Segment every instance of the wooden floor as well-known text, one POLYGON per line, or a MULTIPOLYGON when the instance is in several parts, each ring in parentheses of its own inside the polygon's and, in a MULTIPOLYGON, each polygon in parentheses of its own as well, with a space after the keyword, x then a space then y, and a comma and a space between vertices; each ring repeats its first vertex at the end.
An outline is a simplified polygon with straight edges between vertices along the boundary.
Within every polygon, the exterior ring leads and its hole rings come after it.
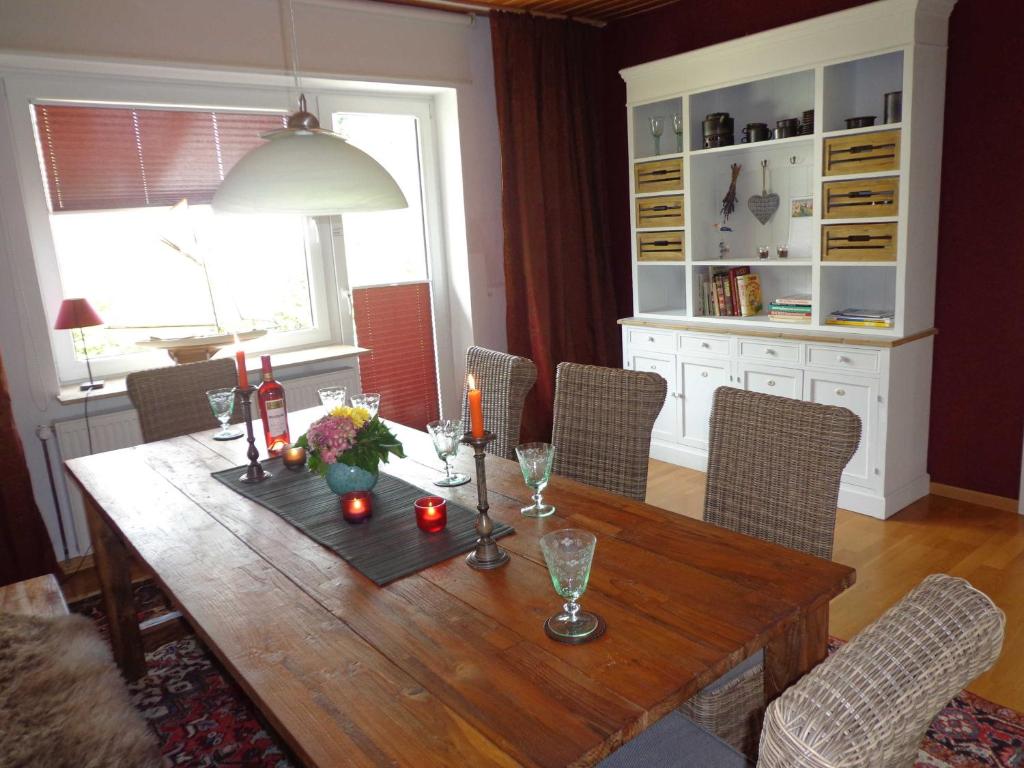
MULTIPOLYGON (((926 497, 884 521, 839 509, 833 559, 857 569, 857 584, 832 602, 830 630, 834 636, 849 639, 929 574, 940 572, 965 578, 988 595, 1007 613, 1007 627, 1003 651, 995 667, 968 687, 972 691, 995 702, 1024 712, 1024 516, 934 495, 926 497)), ((705 478, 703 473, 657 461, 651 461, 647 499, 650 504, 693 517, 701 518, 705 478)))

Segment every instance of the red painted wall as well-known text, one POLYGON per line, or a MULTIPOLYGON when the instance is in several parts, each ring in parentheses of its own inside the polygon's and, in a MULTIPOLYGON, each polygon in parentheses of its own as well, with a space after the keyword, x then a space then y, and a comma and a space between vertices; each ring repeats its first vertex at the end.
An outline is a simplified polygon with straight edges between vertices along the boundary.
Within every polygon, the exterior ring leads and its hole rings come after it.
MULTIPOLYGON (((1024 65, 1020 35, 1024 6, 1019 0, 959 0, 950 21, 939 246, 935 349, 928 465, 933 481, 1014 498, 1018 496, 1024 421, 1024 130, 1024 65)), ((784 3, 757 3, 746 0, 685 0, 676 4, 610 24, 606 29, 606 98, 604 109, 609 149, 609 211, 617 213, 610 223, 618 285, 629 287, 628 167, 624 87, 618 69, 858 5, 861 0, 788 0, 784 3)), ((631 294, 624 288, 618 299, 621 316, 632 314, 631 294)))

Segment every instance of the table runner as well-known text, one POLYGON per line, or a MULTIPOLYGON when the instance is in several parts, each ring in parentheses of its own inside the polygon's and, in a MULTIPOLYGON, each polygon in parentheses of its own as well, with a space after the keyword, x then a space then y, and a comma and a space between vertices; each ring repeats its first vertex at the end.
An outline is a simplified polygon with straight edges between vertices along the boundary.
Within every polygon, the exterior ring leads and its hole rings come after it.
MULTIPOLYGON (((314 472, 285 470, 280 458, 264 461, 264 467, 274 476, 258 484, 241 483, 239 478, 245 471, 245 465, 211 474, 215 479, 273 512, 320 544, 335 552, 369 579, 381 586, 473 549, 477 539, 475 527, 477 512, 450 500, 447 504, 447 526, 442 533, 426 534, 417 527, 413 507, 414 499, 435 494, 382 472, 373 491, 373 515, 362 524, 348 524, 341 516, 339 497, 329 489, 324 479, 314 472)), ((515 529, 494 520, 494 539, 512 533, 515 529)))

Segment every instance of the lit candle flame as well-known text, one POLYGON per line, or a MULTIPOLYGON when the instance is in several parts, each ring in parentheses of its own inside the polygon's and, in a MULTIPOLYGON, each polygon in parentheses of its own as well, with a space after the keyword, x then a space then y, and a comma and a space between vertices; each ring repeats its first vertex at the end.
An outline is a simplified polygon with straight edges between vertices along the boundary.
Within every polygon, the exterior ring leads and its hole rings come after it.
POLYGON ((476 388, 475 380, 473 374, 469 373, 467 377, 468 388, 472 390, 476 388))

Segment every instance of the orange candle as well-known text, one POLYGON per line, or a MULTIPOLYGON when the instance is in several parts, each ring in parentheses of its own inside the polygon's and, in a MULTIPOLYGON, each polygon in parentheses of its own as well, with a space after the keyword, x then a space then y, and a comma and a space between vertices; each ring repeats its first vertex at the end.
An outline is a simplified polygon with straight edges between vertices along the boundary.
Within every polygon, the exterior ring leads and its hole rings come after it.
POLYGON ((236 349, 235 354, 238 379, 238 389, 246 389, 249 385, 246 367, 246 363, 244 350, 240 347, 240 343, 237 334, 235 337, 235 345, 236 349))
POLYGON ((478 438, 483 437, 484 433, 484 420, 482 406, 482 394, 480 390, 476 388, 473 374, 468 374, 468 401, 472 436, 478 438))

